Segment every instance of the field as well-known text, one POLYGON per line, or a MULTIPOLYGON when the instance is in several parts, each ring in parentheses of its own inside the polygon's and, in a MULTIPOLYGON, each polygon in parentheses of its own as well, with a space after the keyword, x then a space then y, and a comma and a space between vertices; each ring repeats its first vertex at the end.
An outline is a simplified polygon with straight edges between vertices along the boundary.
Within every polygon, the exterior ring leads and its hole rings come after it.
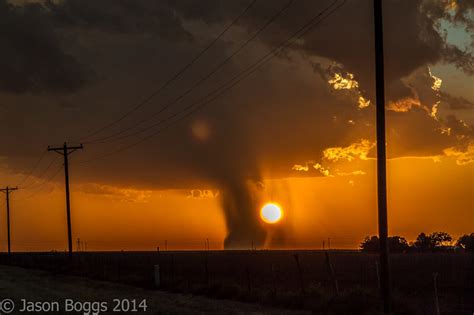
MULTIPOLYGON (((0 256, 1 263, 71 275, 122 283, 149 289, 156 289, 155 265, 159 265, 160 289, 172 292, 192 293, 222 299, 231 299, 291 309, 304 309, 325 313, 377 313, 380 306, 377 294, 378 278, 378 256, 354 251, 251 251, 111 252, 75 252, 71 257, 64 253, 17 253, 0 256)), ((392 281, 394 290, 394 307, 401 313, 435 313, 435 283, 441 312, 445 314, 472 314, 474 310, 474 255, 466 253, 411 253, 407 254, 395 254, 391 256, 392 281)))

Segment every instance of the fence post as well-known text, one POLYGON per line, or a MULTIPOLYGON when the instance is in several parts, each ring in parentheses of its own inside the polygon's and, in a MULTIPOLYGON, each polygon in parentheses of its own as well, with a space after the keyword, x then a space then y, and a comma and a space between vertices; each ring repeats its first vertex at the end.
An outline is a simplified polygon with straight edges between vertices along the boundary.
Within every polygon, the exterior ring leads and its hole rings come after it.
POLYGON ((338 295, 339 293, 338 281, 337 280, 335 276, 334 270, 332 264, 330 260, 330 257, 328 252, 325 252, 326 262, 328 272, 333 284, 335 295, 338 295))
POLYGON ((440 315, 440 310, 438 294, 437 281, 437 279, 438 273, 433 273, 433 278, 434 292, 435 304, 436 314, 439 315, 440 315))
POLYGON ((251 287, 251 281, 249 267, 247 264, 246 269, 247 286, 248 292, 250 293, 252 288, 251 287))
POLYGON ((117 274, 118 280, 120 283, 122 276, 122 261, 123 253, 120 253, 118 256, 117 270, 117 274))
POLYGON ((305 296, 305 291, 303 279, 303 274, 302 269, 300 263, 298 254, 294 254, 294 258, 296 262, 298 273, 300 285, 301 292, 302 296, 305 296))
POLYGON ((276 281, 275 268, 273 262, 271 265, 272 280, 273 290, 273 295, 277 296, 276 295, 277 291, 276 281))
POLYGON ((208 261, 208 257, 207 252, 204 252, 204 260, 205 274, 206 288, 209 288, 209 276, 208 261))
POLYGON ((377 283, 377 287, 380 291, 381 286, 380 285, 380 278, 379 263, 377 259, 375 262, 375 268, 377 283))
POLYGON ((154 280, 155 286, 156 288, 160 288, 161 283, 160 272, 160 266, 161 265, 158 264, 154 265, 154 280))
POLYGON ((170 268, 171 266, 170 279, 170 285, 171 287, 174 283, 174 256, 172 253, 171 258, 171 264, 170 268))

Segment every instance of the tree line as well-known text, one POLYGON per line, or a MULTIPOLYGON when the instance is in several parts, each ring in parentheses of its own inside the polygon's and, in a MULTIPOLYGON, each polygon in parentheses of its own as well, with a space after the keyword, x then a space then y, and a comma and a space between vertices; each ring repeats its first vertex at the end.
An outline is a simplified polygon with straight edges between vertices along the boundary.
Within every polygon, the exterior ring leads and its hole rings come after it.
MULTIPOLYGON (((408 242, 403 236, 392 236, 388 237, 388 245, 391 252, 407 252, 411 251, 416 252, 444 251, 451 250, 462 250, 472 252, 474 252, 474 233, 463 235, 459 238, 455 242, 451 235, 445 232, 435 232, 428 234, 421 232, 414 242, 408 242)), ((360 245, 361 251, 374 252, 379 250, 380 243, 378 236, 367 236, 360 245)))

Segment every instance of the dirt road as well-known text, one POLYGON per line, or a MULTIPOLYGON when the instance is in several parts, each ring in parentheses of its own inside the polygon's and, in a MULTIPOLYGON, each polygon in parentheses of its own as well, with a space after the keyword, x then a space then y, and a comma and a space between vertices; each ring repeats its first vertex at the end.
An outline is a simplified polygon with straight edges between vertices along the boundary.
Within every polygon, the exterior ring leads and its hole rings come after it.
MULTIPOLYGON (((47 272, 4 266, 0 266, 0 300, 11 299, 15 304, 15 308, 11 314, 29 314, 36 313, 40 309, 51 314, 93 314, 95 309, 100 314, 134 313, 139 314, 188 314, 203 313, 226 314, 284 314, 293 313, 289 310, 281 310, 250 304, 225 300, 215 300, 204 297, 147 290, 115 283, 95 281, 71 276, 55 275, 47 272), (28 302, 47 302, 33 305, 28 302), (29 309, 23 305, 28 305, 30 309, 36 311, 25 312, 29 309), (145 299, 147 308, 144 312, 144 304, 145 299)), ((6 314, 8 310, 0 309, 0 314, 6 314)), ((9 306, 0 302, 0 307, 8 308, 9 306)))

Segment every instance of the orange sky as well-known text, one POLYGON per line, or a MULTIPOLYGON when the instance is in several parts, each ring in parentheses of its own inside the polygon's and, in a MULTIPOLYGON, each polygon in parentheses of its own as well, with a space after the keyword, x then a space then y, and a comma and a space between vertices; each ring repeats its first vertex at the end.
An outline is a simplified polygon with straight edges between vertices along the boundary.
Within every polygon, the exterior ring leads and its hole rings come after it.
MULTIPOLYGON (((73 184, 72 202, 73 240, 79 238, 87 243, 87 250, 123 250, 142 249, 153 250, 159 245, 162 249, 167 239, 168 249, 200 249, 204 247, 205 238, 209 238, 211 249, 222 249, 226 231, 224 218, 220 208, 218 191, 213 191, 210 196, 200 197, 196 190, 193 198, 190 191, 147 191, 107 187, 109 195, 84 192, 73 184)), ((286 233, 287 247, 320 248, 323 239, 331 238, 332 248, 356 248, 365 235, 376 234, 376 214, 374 160, 342 162, 337 169, 357 166, 365 175, 349 175, 330 177, 289 178, 264 182, 266 187, 261 200, 271 200, 281 203, 285 212, 284 220, 275 226, 264 225, 268 228, 270 240, 277 232, 286 233)), ((403 236, 412 241, 419 232, 447 231, 455 237, 471 231, 474 219, 473 204, 473 164, 458 166, 452 158, 443 157, 439 159, 415 158, 395 158, 388 162, 388 201, 390 234, 403 236)), ((12 246, 14 250, 64 250, 66 245, 64 198, 61 181, 43 193, 29 200, 21 200, 27 193, 15 192, 12 202, 12 246)), ((6 250, 6 232, 2 228, 0 250, 6 250)), ((274 248, 269 240, 267 247, 274 248)), ((5 219, 0 221, 5 228, 5 219)))
MULTIPOLYGON (((21 189, 12 193, 11 220, 13 250, 65 250, 67 242, 64 185, 61 156, 44 150, 49 145, 84 143, 84 149, 73 153, 70 159, 73 243, 80 237, 89 250, 153 250, 167 242, 168 249, 202 249, 207 238, 212 249, 230 248, 251 246, 251 239, 266 233, 264 248, 321 248, 323 240, 331 239, 332 248, 356 248, 363 238, 377 233, 375 154, 375 98, 372 0, 346 1, 303 36, 294 39, 295 30, 316 19, 332 1, 254 1, 247 10, 242 1, 229 1, 217 6, 211 1, 190 2, 156 1, 0 1, 0 17, 6 24, 4 35, 9 49, 2 50, 0 80, 0 186, 17 185, 21 189), (267 201, 279 202, 285 213, 282 221, 271 226, 260 221, 258 210, 267 201), (284 40, 292 45, 279 46, 284 40)), ((468 1, 411 1, 385 0, 384 5, 384 45, 387 133, 389 232, 413 240, 420 232, 447 231, 455 238, 474 230, 474 178, 474 39, 471 35, 474 18, 474 4, 468 1)), ((0 251, 6 248, 5 206, 0 198, 0 251)))

